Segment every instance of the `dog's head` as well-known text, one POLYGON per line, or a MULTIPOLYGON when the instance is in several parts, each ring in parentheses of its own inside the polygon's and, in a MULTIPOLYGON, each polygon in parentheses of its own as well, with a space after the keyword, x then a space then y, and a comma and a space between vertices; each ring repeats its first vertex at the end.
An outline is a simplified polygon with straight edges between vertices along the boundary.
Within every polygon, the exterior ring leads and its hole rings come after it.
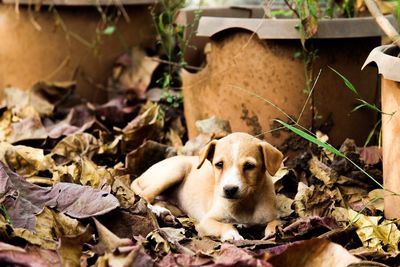
POLYGON ((199 169, 207 158, 213 165, 217 189, 222 197, 229 199, 242 199, 253 192, 262 181, 264 179, 269 179, 266 174, 267 171, 272 177, 277 172, 281 165, 283 158, 283 154, 273 146, 250 135, 245 133, 234 133, 218 140, 214 140, 209 143, 199 152, 199 169))

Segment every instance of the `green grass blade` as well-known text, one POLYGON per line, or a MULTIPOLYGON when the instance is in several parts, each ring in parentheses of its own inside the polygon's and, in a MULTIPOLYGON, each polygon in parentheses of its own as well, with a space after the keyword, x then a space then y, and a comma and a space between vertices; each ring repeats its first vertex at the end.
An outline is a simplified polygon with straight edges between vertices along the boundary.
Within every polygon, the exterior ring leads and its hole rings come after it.
POLYGON ((366 106, 365 104, 359 104, 359 105, 352 109, 351 112, 354 112, 366 106))
POLYGON ((371 104, 362 99, 356 99, 362 103, 362 105, 363 105, 368 108, 379 113, 383 113, 375 104, 371 104))
POLYGON ((354 85, 345 77, 336 70, 331 67, 329 67, 332 71, 336 73, 344 82, 347 87, 354 93, 358 95, 358 93, 354 85))
POLYGON ((345 155, 341 152, 332 146, 326 143, 319 140, 315 137, 293 126, 279 120, 276 120, 277 122, 281 124, 288 129, 292 131, 303 138, 319 146, 324 148, 334 154, 341 157, 345 157, 345 155))

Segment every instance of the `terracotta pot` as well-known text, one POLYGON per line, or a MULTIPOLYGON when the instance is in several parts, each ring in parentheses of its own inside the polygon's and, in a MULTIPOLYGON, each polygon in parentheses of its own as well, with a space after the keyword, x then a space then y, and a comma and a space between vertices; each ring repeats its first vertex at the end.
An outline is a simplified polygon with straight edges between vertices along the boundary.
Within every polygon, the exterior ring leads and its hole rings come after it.
MULTIPOLYGON (((96 29, 101 21, 101 16, 91 0, 55 0, 43 1, 43 4, 50 3, 56 3, 57 16, 46 6, 41 6, 40 11, 36 11, 34 4, 30 7, 22 3, 36 3, 36 1, 22 0, 18 1, 12 0, 4 0, 8 3, 19 2, 19 13, 15 9, 15 4, 0 4, 0 88, 7 86, 15 86, 24 89, 28 89, 39 80, 58 81, 76 79, 79 94, 92 101, 101 101, 106 100, 107 92, 99 89, 98 84, 104 84, 112 69, 115 58, 132 46, 136 45, 147 47, 154 45, 156 41, 156 35, 152 26, 152 20, 148 5, 142 4, 153 2, 149 0, 128 0, 124 8, 128 15, 130 20, 128 21, 121 17, 116 26, 115 34, 101 36, 102 42, 96 49, 73 37, 78 36, 89 42, 96 40, 96 29), (63 22, 65 29, 61 27, 59 20, 63 22)), ((2 91, 0 90, 0 100, 2 91)))
MULTIPOLYGON (((352 113, 351 111, 358 103, 354 94, 346 88, 342 80, 327 67, 333 67, 355 84, 362 98, 372 103, 377 101, 377 81, 376 70, 370 69, 365 72, 360 72, 363 61, 373 47, 380 45, 382 33, 372 18, 320 20, 318 34, 311 42, 314 48, 318 50, 318 56, 313 67, 315 76, 321 68, 323 70, 311 97, 315 113, 309 104, 303 108, 308 96, 304 91, 305 87, 304 62, 294 56, 301 48, 299 33, 295 27, 299 20, 292 19, 226 18, 216 17, 201 17, 196 38, 205 38, 211 44, 205 48, 204 54, 207 58, 205 67, 197 73, 185 73, 183 78, 185 111, 190 137, 196 136, 195 121, 214 115, 230 120, 233 131, 244 131, 255 135, 263 133, 265 138, 276 145, 282 144, 286 138, 285 133, 268 133, 277 127, 272 120, 276 118, 288 121, 282 111, 296 119, 302 114, 300 123, 307 128, 320 128, 329 135, 331 144, 339 145, 347 138, 354 138, 361 146, 379 117, 371 111, 365 110, 352 113)), ((202 48, 196 50, 201 52, 202 48)))
POLYGON ((385 193, 384 204, 384 208, 385 217, 390 219, 395 218, 400 218, 400 196, 392 193, 400 194, 400 166, 399 162, 400 156, 400 114, 399 110, 400 104, 400 58, 398 57, 400 50, 395 46, 386 45, 380 46, 371 51, 363 67, 373 62, 377 65, 379 74, 382 74, 381 84, 382 116, 382 141, 383 163, 383 169, 384 187, 390 191, 385 193))

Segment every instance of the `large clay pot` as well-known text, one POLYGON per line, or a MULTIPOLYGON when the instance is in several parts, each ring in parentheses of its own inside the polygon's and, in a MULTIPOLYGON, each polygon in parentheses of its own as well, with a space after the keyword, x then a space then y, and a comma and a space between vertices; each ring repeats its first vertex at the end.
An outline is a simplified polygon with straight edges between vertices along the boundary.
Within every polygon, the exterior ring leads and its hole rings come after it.
MULTIPOLYGON (((92 0, 54 0, 44 1, 39 11, 35 10, 35 5, 30 6, 23 3, 34 3, 38 1, 20 0, 6 0, 7 4, 0 4, 0 87, 13 86, 28 89, 39 80, 53 81, 76 80, 78 92, 81 96, 90 100, 100 102, 106 100, 107 91, 101 88, 111 71, 116 57, 132 46, 150 47, 156 43, 156 35, 148 5, 155 0, 133 0, 121 1, 128 5, 124 6, 129 21, 121 17, 115 26, 116 32, 111 35, 98 36, 97 28, 102 18, 92 0), (96 47, 92 47, 88 44, 97 38, 101 36, 101 43, 96 47), (56 4, 52 12, 45 4, 56 4), (12 2, 19 2, 19 8, 17 12, 12 2)), ((112 2, 103 0, 98 3, 112 2)), ((0 90, 0 101, 2 96, 2 90, 0 90)))
POLYGON ((381 81, 382 119, 382 141, 383 163, 383 169, 384 187, 388 190, 385 194, 384 203, 384 209, 385 217, 390 219, 395 218, 400 218, 400 166, 399 162, 400 156, 400 71, 400 60, 399 56, 400 50, 397 46, 385 45, 376 48, 372 50, 364 65, 365 66, 373 62, 377 65, 379 74, 382 74, 381 81))
POLYGON ((244 131, 256 135, 264 133, 264 137, 277 146, 281 144, 287 139, 285 133, 271 132, 276 126, 272 120, 276 118, 288 121, 283 112, 297 119, 301 113, 300 124, 308 128, 320 128, 328 134, 332 144, 339 145, 347 138, 352 138, 362 145, 378 118, 377 114, 367 110, 350 112, 358 103, 354 94, 346 88, 343 82, 328 66, 337 70, 354 83, 363 99, 372 103, 377 103, 377 71, 371 68, 361 73, 360 69, 364 60, 373 47, 380 45, 382 33, 372 18, 320 20, 317 37, 310 41, 319 54, 313 66, 315 75, 322 69, 321 75, 317 83, 308 105, 303 108, 308 96, 305 92, 305 69, 303 60, 295 57, 296 52, 302 51, 298 33, 295 27, 298 21, 293 19, 276 19, 201 17, 196 37, 207 38, 210 44, 204 51, 207 58, 205 67, 197 73, 186 72, 183 78, 183 85, 185 112, 190 138, 197 134, 195 121, 215 115, 229 120, 234 131, 244 131))

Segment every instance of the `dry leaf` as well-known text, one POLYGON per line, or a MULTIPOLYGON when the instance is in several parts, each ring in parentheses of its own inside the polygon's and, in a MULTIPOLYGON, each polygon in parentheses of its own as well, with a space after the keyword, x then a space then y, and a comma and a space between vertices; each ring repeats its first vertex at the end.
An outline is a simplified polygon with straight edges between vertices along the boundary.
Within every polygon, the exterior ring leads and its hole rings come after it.
POLYGON ((314 156, 310 159, 309 164, 309 168, 312 174, 317 178, 323 182, 326 186, 330 187, 334 186, 333 185, 337 180, 338 176, 335 170, 332 169, 320 161, 315 157, 314 156))
POLYGON ((59 260, 56 254, 51 251, 34 248, 29 247, 25 249, 1 242, 0 243, 0 258, 3 264, 7 264, 4 266, 18 266, 41 267, 49 267, 60 266, 59 260))
POLYGON ((150 140, 145 142, 139 147, 126 155, 125 164, 126 168, 128 169, 130 174, 134 177, 136 177, 140 175, 150 167, 156 163, 166 158, 171 157, 176 155, 176 151, 171 147, 155 142, 150 140))
POLYGON ((31 90, 29 91, 25 91, 18 88, 5 88, 5 96, 7 108, 13 110, 14 113, 17 114, 24 112, 24 109, 32 107, 35 111, 41 115, 50 115, 54 109, 54 105, 50 103, 46 100, 41 97, 31 90))
POLYGON ((368 204, 373 206, 374 208, 383 212, 384 210, 384 200, 385 190, 383 189, 377 189, 370 191, 368 194, 368 200, 369 198, 368 204))
POLYGON ((114 181, 112 185, 112 190, 116 197, 119 201, 121 208, 127 209, 133 206, 133 205, 135 201, 135 195, 131 188, 129 184, 124 181, 130 181, 130 179, 129 175, 124 175, 126 176, 118 176, 114 177, 114 181))
POLYGON ((214 116, 207 119, 201 120, 196 121, 195 125, 199 133, 207 134, 211 134, 215 136, 216 137, 220 138, 232 132, 231 127, 229 121, 228 121, 214 116))
POLYGON ((117 236, 100 223, 97 219, 93 219, 95 223, 98 235, 99 235, 99 242, 96 246, 95 249, 97 253, 102 254, 106 252, 113 252, 119 247, 124 246, 128 246, 133 245, 132 240, 126 238, 122 239, 117 236))
MULTIPOLYGON (((249 267, 254 266, 271 267, 271 264, 262 259, 255 258, 255 255, 244 249, 240 249, 233 245, 226 243, 222 245, 220 250, 217 256, 215 256, 215 265, 210 265, 215 267, 220 266, 236 266, 249 267)), ((281 266, 283 265, 278 265, 281 266)))
POLYGON ((0 142, 0 161, 4 162, 10 169, 15 170, 19 174, 27 177, 31 176, 35 174, 39 171, 47 170, 52 168, 54 164, 51 158, 47 156, 45 156, 43 150, 26 146, 19 145, 15 146, 4 142, 0 142))
POLYGON ((357 227, 357 233, 360 239, 365 247, 374 248, 383 251, 398 254, 399 250, 398 245, 400 241, 400 231, 394 221, 382 220, 382 216, 366 216, 362 214, 356 212, 348 208, 348 219, 351 223, 357 227))
POLYGON ((124 151, 131 151, 137 148, 147 140, 151 140, 156 141, 161 140, 163 136, 162 133, 163 122, 160 115, 160 109, 158 105, 148 102, 143 108, 142 112, 123 129, 123 143, 124 151))
POLYGON ((338 193, 336 190, 332 191, 327 188, 320 186, 315 186, 313 185, 309 187, 303 183, 299 181, 298 187, 298 191, 294 199, 294 205, 296 213, 301 217, 318 215, 322 217, 330 213, 338 199, 338 193))
POLYGON ((68 136, 74 134, 82 133, 87 130, 94 126, 97 122, 95 116, 90 112, 86 106, 79 106, 71 109, 67 115, 64 119, 60 121, 54 122, 49 119, 45 120, 45 125, 47 133, 48 131, 48 136, 51 138, 57 139, 63 136, 68 136))
POLYGON ((311 240, 303 241, 292 244, 284 245, 287 247, 285 251, 278 254, 268 259, 268 262, 272 263, 274 266, 297 267, 346 267, 350 264, 359 262, 360 260, 349 253, 346 249, 339 245, 324 239, 313 239, 311 240))
POLYGON ((282 218, 290 216, 294 211, 291 207, 294 201, 294 200, 291 199, 282 194, 277 194, 277 204, 279 217, 282 218))
POLYGON ((153 72, 159 64, 158 61, 151 57, 148 57, 143 49, 136 46, 132 48, 130 55, 125 53, 117 59, 117 64, 114 68, 113 73, 113 79, 109 80, 109 86, 112 87, 111 91, 120 92, 129 91, 133 91, 139 99, 144 99, 146 91, 150 83, 153 72))
POLYGON ((45 207, 51 207, 72 217, 77 218, 86 218, 106 213, 114 209, 119 206, 118 200, 109 193, 102 191, 93 189, 90 187, 67 183, 59 183, 51 188, 46 188, 31 184, 15 173, 11 172, 4 164, 0 162, 0 196, 2 196, 3 204, 9 213, 15 227, 25 228, 31 231, 35 231, 35 214, 37 214, 45 207))
POLYGON ((98 141, 93 135, 86 133, 79 133, 72 135, 66 137, 59 142, 57 144, 53 149, 51 154, 55 155, 60 156, 64 159, 64 163, 72 161, 79 162, 82 157, 87 157, 85 158, 91 159, 95 153, 97 153, 99 146, 98 141))
POLYGON ((103 256, 98 258, 97 262, 97 266, 107 266, 114 267, 127 266, 131 266, 150 267, 157 266, 149 255, 145 253, 144 249, 139 245, 130 247, 129 253, 107 253, 103 256))
POLYGON ((360 150, 360 159, 366 164, 370 165, 374 165, 380 163, 382 160, 382 148, 377 146, 370 146, 368 147, 362 147, 360 150))
POLYGON ((93 235, 90 227, 86 227, 84 232, 79 233, 75 235, 67 235, 61 236, 59 245, 57 251, 61 259, 61 266, 66 266, 70 267, 74 266, 78 267, 82 265, 80 260, 82 255, 83 244, 87 242, 92 239, 93 235))

